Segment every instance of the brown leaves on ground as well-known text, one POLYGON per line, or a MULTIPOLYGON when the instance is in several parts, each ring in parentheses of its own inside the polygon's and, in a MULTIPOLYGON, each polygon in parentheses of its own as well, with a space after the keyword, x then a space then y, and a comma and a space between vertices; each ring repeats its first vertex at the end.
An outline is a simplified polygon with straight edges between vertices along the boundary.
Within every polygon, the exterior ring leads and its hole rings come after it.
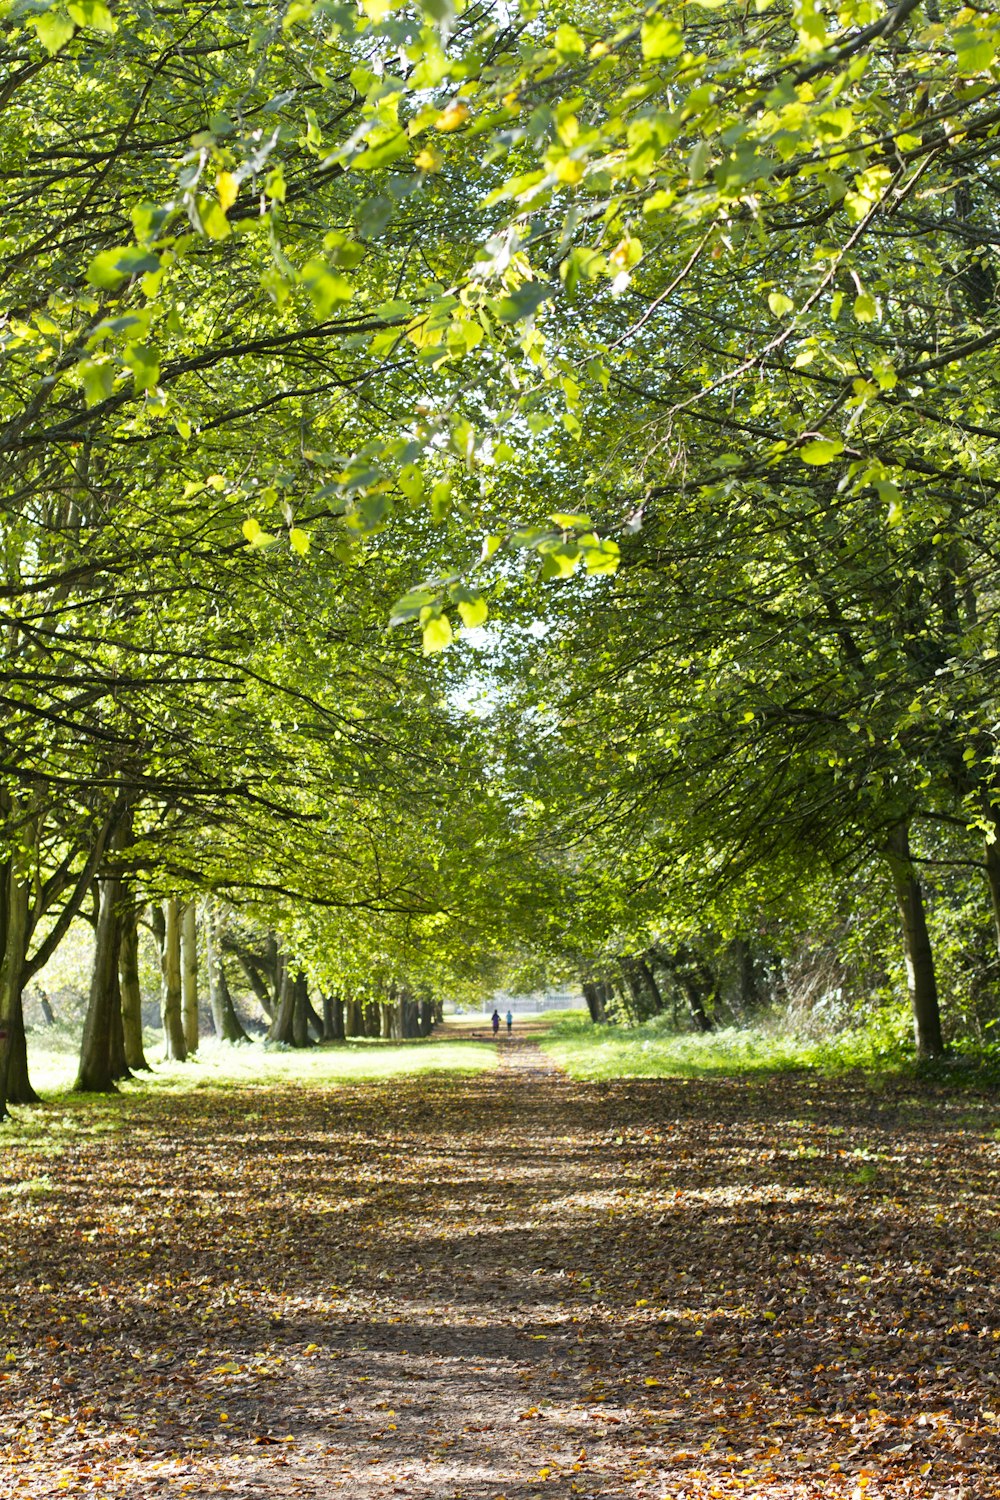
POLYGON ((334 1090, 266 1089, 126 1101, 103 1116, 49 1109, 41 1146, 10 1148, 0 1207, 2 1492, 15 1497, 163 1495, 414 1497, 729 1497, 983 1497, 1000 1495, 1000 1325, 995 1287, 1000 1153, 988 1100, 927 1099, 810 1078, 574 1084, 515 1037, 497 1074, 457 1080, 433 1077, 334 1090))

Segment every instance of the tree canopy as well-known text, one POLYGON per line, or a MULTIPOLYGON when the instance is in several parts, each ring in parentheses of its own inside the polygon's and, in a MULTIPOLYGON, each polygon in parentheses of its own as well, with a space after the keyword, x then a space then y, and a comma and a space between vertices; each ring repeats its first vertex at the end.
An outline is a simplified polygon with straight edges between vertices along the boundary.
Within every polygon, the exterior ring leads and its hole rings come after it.
POLYGON ((744 978, 811 931, 840 932, 857 904, 880 933, 894 903, 920 1050, 943 1047, 934 945, 957 947, 955 991, 975 972, 993 984, 1000 929, 997 752, 996 277, 1000 27, 989 13, 911 0, 636 6, 342 3, 188 5, 15 0, 2 6, 0 463, 3 474, 2 1067, 6 1079, 22 991, 71 924, 113 880, 117 906, 209 893, 255 913, 323 986, 467 991, 508 969, 626 987, 634 1003, 672 975, 707 1022, 719 954, 742 943, 744 978))

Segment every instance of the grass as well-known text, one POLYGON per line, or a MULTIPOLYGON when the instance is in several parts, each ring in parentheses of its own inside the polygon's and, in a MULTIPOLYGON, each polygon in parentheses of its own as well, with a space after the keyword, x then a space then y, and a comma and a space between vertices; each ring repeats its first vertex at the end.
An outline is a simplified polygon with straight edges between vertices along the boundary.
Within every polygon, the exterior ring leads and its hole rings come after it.
POLYGON ((665 1077, 690 1077, 811 1070, 833 1075, 860 1069, 872 1075, 917 1073, 944 1081, 995 1087, 1000 1079, 996 1058, 987 1052, 930 1064, 917 1062, 911 1040, 909 1017, 904 1007, 889 1007, 874 1013, 867 1026, 820 1038, 766 1025, 723 1029, 707 1034, 677 1034, 667 1029, 665 1016, 637 1027, 597 1026, 578 1013, 554 1016, 548 1034, 539 1039, 544 1051, 573 1077, 583 1080, 665 1077))
MULTIPOLYGON (((162 1061, 163 1043, 162 1031, 147 1031, 143 1040, 152 1071, 120 1085, 124 1095, 148 1091, 185 1093, 195 1089, 239 1089, 293 1083, 319 1088, 424 1073, 474 1073, 496 1066, 496 1048, 480 1042, 433 1037, 397 1042, 362 1039, 299 1050, 265 1047, 261 1040, 235 1046, 203 1038, 196 1055, 184 1063, 162 1061)), ((66 1094, 72 1087, 77 1069, 79 1038, 77 1032, 58 1027, 29 1034, 29 1071, 34 1088, 46 1099, 66 1094)))

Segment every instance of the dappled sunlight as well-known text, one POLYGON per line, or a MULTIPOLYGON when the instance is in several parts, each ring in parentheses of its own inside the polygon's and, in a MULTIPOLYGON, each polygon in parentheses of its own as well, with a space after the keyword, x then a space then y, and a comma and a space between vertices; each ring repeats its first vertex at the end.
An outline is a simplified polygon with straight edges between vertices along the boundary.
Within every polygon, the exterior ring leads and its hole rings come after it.
POLYGON ((46 1106, 51 1151, 37 1133, 15 1138, 2 1210, 5 1455, 19 1500, 99 1494, 118 1500, 143 1490, 198 1499, 346 1493, 361 1499, 486 1500, 615 1495, 693 1500, 752 1494, 787 1500, 991 1495, 997 1460, 999 1313, 994 1285, 998 1163, 991 1108, 967 1099, 962 1122, 948 1127, 936 1104, 876 1095, 831 1081, 809 1089, 780 1077, 739 1089, 718 1081, 586 1086, 539 1066, 526 1044, 494 1073, 330 1087, 305 1085, 134 1095, 96 1110, 85 1133, 75 1110, 46 1106))

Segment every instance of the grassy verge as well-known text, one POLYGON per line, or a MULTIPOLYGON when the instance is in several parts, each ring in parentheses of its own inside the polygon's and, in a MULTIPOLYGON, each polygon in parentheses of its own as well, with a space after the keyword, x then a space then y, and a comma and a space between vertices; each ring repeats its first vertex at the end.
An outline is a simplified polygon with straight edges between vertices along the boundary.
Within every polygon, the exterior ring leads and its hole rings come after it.
MULTIPOLYGON (((123 1094, 170 1091, 183 1093, 198 1088, 227 1089, 294 1083, 313 1088, 425 1073, 472 1073, 496 1066, 496 1049, 491 1045, 465 1040, 416 1039, 400 1043, 363 1039, 302 1049, 273 1049, 258 1041, 234 1046, 203 1038, 197 1054, 185 1063, 163 1062, 163 1033, 150 1030, 145 1037, 146 1054, 153 1070, 121 1085, 123 1094)), ((69 1030, 54 1028, 29 1035, 29 1071, 34 1088, 46 1099, 66 1095, 76 1077, 79 1037, 69 1030)))
POLYGON ((547 1036, 539 1039, 543 1050, 573 1077, 592 1080, 653 1077, 689 1077, 810 1070, 836 1074, 859 1069, 872 1074, 920 1074, 951 1082, 995 1088, 1000 1085, 1000 1054, 990 1048, 973 1054, 959 1053, 938 1064, 918 1064, 910 1038, 908 1016, 903 1008, 877 1012, 867 1026, 830 1037, 805 1036, 767 1026, 730 1028, 707 1034, 676 1034, 666 1029, 663 1017, 633 1029, 596 1025, 577 1014, 555 1016, 547 1036))

